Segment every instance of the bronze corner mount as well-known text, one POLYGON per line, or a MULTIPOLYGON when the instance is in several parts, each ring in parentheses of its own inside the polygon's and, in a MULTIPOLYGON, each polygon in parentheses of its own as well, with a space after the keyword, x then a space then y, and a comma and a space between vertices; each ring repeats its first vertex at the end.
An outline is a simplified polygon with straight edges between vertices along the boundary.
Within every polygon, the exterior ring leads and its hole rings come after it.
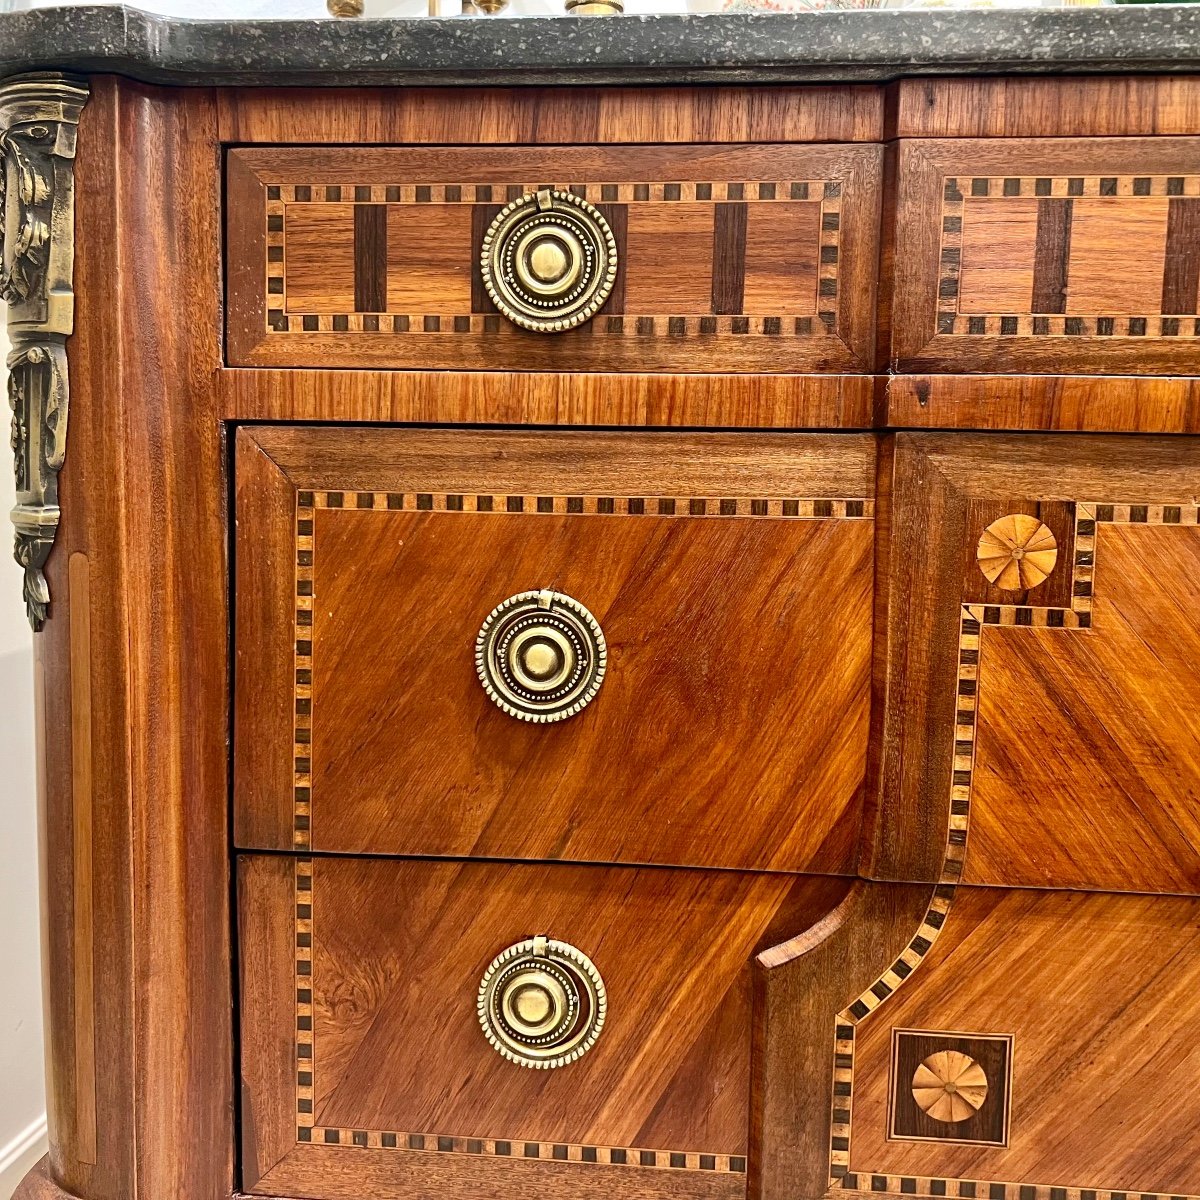
POLYGON ((77 125, 89 92, 84 81, 57 74, 18 77, 0 82, 0 238, 4 250, 0 264, 0 295, 8 303, 9 383, 17 502, 11 514, 16 531, 14 556, 25 572, 24 594, 33 631, 40 630, 49 613, 50 597, 44 570, 59 525, 58 476, 65 457, 69 392, 65 340, 73 330, 74 171, 77 125))

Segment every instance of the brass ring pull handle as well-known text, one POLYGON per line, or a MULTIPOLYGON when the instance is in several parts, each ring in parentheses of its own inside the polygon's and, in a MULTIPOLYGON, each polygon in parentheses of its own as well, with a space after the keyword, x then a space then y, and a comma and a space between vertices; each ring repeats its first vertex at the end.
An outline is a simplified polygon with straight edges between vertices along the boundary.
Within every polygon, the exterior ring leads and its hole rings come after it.
POLYGON ((599 211, 572 193, 543 189, 510 202, 494 219, 483 240, 480 264, 484 285, 499 311, 516 325, 538 332, 563 332, 592 318, 611 293, 617 270, 617 248, 611 228, 599 211))
POLYGON ((553 1069, 577 1060, 595 1044, 604 1026, 607 1006, 606 988, 598 971, 587 956, 573 946, 540 935, 512 945, 497 955, 484 973, 478 992, 477 1012, 485 1036, 496 1051, 512 1063, 536 1069, 553 1069))
POLYGON ((475 654, 477 674, 487 694, 503 711, 521 720, 542 723, 561 721, 577 714, 595 697, 604 679, 607 662, 606 642, 599 624, 583 604, 564 594, 545 589, 520 593, 503 601, 487 616, 477 636, 475 654))

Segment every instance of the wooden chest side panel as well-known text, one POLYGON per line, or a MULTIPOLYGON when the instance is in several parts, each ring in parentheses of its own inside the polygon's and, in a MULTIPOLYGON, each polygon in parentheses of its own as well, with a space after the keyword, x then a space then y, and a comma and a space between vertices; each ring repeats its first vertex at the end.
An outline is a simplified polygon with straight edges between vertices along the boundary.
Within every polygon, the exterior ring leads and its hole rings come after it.
POLYGON ((450 369, 867 371, 873 352, 872 316, 882 150, 877 146, 781 146, 523 149, 237 149, 228 158, 230 361, 236 365, 437 367, 450 369), (499 314, 482 285, 478 261, 484 233, 504 204, 543 186, 567 190, 598 208, 614 230, 619 268, 615 289, 597 317, 575 330, 550 336, 519 329, 499 314))
POLYGON ((901 142, 894 256, 892 362, 901 371, 1194 374, 1200 371, 1200 222, 1200 141, 1194 138, 916 140, 901 142))
POLYGON ((887 1177, 886 1192, 963 1196, 959 1180, 995 1181, 971 1186, 1015 1193, 1019 1184, 1035 1200, 1049 1200, 1052 1188, 1185 1195, 1200 1193, 1200 1175, 1193 1150, 1200 1109, 1191 1081, 1200 1067, 1200 1050, 1194 1037, 1200 904, 1197 899, 960 888, 942 933, 914 977, 887 1003, 860 1023, 855 1041, 855 1094, 850 1176, 842 1181, 843 1189, 870 1191, 874 1175, 887 1177), (904 1119, 913 1105, 911 1067, 901 1075, 893 1040, 898 1029, 933 1035, 925 1047, 954 1043, 987 1054, 986 1037, 1011 1037, 1010 1083, 1000 1060, 988 1071, 983 1113, 1009 1111, 1000 1145, 968 1145, 966 1123, 933 1122, 924 1141, 902 1133, 904 1119), (1163 1136, 1163 1097, 1169 1097, 1171 1136, 1163 1136))

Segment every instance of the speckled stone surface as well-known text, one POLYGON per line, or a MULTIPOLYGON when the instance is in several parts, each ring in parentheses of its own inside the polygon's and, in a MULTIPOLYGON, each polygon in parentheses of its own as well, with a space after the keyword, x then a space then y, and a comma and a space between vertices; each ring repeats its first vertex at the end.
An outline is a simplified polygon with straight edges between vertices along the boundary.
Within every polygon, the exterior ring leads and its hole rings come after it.
POLYGON ((151 81, 185 84, 379 84, 781 82, 880 80, 930 74, 1200 71, 1200 4, 1057 9, 883 11, 745 15, 686 15, 604 18, 489 18, 409 20, 191 21, 160 17, 122 6, 61 7, 0 15, 0 76, 47 69, 117 73, 151 81))

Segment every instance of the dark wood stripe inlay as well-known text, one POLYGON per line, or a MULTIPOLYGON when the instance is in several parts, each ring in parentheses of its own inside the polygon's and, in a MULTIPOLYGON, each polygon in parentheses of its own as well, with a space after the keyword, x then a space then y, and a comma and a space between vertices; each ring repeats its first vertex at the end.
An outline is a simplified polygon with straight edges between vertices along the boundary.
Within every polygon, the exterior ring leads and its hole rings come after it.
POLYGON ((472 245, 471 312, 478 314, 496 314, 498 310, 488 294, 484 285, 479 265, 483 240, 490 225, 503 206, 499 205, 477 203, 472 208, 472 245))
POLYGON ((625 310, 625 287, 628 214, 627 206, 623 204, 599 204, 598 209, 607 221, 612 231, 617 249, 618 273, 611 292, 602 312, 609 314, 623 314, 625 310))
POLYGON ((1169 201, 1162 303, 1162 313, 1167 314, 1197 314, 1200 310, 1200 199, 1190 198, 1173 198, 1169 201))
POLYGON ((356 204, 354 211, 354 267, 355 309, 359 312, 383 313, 387 311, 387 206, 380 204, 356 204))
POLYGON ((1066 309, 1073 201, 1069 199, 1043 199, 1038 202, 1037 229, 1033 280, 1032 311, 1036 313, 1063 313, 1066 309))
POLYGON ((743 203, 723 203, 715 206, 712 287, 712 311, 717 314, 739 314, 743 311, 747 220, 747 205, 743 203))

